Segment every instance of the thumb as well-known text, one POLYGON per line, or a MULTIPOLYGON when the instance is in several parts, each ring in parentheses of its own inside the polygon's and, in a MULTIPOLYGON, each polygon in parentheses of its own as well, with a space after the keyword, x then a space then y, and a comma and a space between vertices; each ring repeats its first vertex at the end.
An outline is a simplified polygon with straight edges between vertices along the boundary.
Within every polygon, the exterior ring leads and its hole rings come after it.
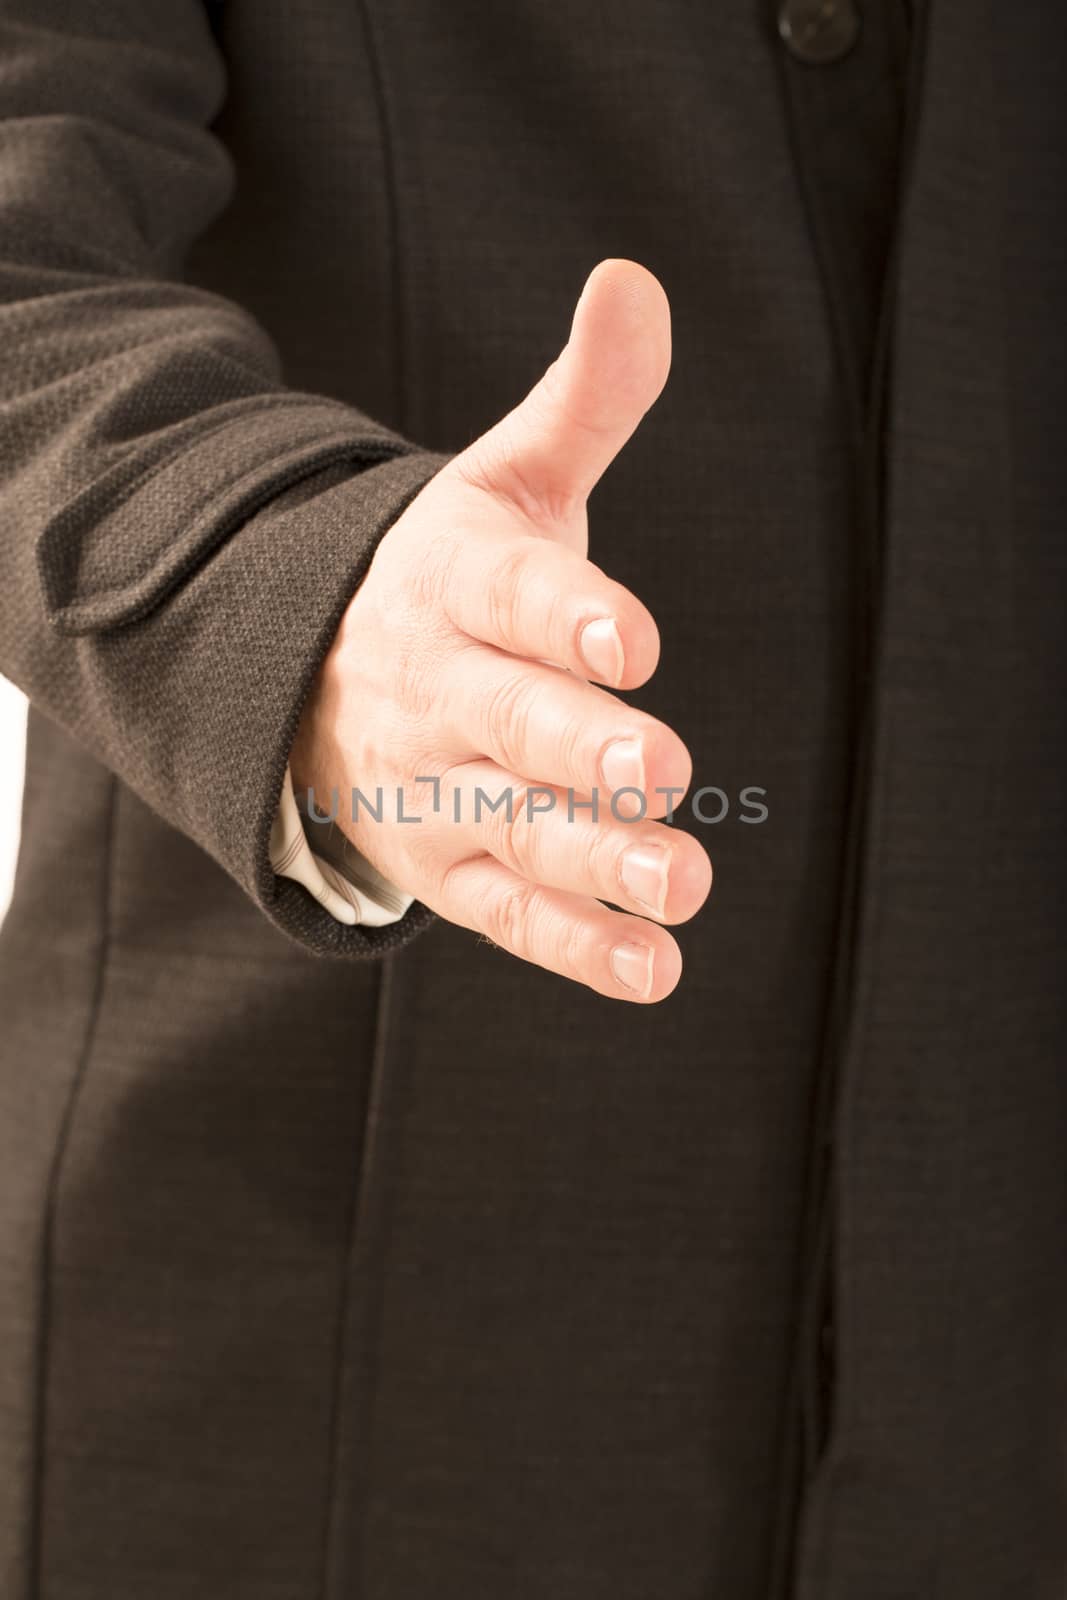
POLYGON ((656 277, 638 263, 624 259, 605 259, 595 267, 585 283, 574 312, 568 343, 526 397, 464 452, 464 465, 492 490, 515 500, 521 507, 560 516, 584 500, 660 394, 666 382, 671 360, 670 310, 666 294, 656 277))

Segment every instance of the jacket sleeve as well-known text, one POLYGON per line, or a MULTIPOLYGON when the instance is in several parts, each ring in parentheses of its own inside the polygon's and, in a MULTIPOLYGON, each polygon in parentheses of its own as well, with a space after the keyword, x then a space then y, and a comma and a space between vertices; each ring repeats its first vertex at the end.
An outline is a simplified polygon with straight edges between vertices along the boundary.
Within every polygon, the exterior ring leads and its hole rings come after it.
POLYGON ((229 157, 209 127, 224 95, 224 69, 199 0, 0 0, 0 669, 173 826, 207 850, 284 932, 322 954, 373 955, 404 942, 432 918, 418 902, 393 927, 346 927, 269 864, 270 836, 303 699, 381 535, 449 456, 424 450, 350 406, 285 387, 271 340, 242 307, 180 281, 187 246, 228 202, 233 178, 229 157))

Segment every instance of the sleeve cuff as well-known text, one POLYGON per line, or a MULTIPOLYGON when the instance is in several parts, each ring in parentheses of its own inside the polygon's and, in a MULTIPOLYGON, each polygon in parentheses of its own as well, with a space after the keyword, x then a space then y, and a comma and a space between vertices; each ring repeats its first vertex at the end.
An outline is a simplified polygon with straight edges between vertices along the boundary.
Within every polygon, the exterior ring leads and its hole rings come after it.
POLYGON ((275 874, 291 879, 306 889, 332 918, 346 926, 385 927, 399 921, 415 899, 390 883, 359 853, 333 822, 308 823, 298 805, 288 767, 270 838, 270 861, 275 874))
POLYGON ((99 485, 87 524, 94 536, 77 561, 46 529, 38 543, 39 572, 48 623, 70 639, 82 694, 96 707, 96 741, 137 794, 216 859, 281 931, 317 955, 372 958, 405 944, 435 916, 416 900, 389 923, 339 921, 300 883, 273 870, 270 843, 305 696, 382 538, 419 491, 452 458, 346 415, 342 406, 297 401, 202 432, 189 449, 131 485, 99 485))

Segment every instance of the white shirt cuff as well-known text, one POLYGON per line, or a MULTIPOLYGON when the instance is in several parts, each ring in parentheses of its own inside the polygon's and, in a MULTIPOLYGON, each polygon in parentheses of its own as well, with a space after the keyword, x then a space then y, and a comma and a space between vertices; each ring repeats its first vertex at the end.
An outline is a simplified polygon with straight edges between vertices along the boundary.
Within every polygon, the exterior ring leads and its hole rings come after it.
POLYGON ((398 922, 415 899, 390 883, 355 848, 335 823, 308 820, 297 802, 290 771, 287 766, 278 809, 272 828, 269 851, 271 865, 276 874, 287 877, 303 885, 333 918, 347 925, 383 926, 398 922))

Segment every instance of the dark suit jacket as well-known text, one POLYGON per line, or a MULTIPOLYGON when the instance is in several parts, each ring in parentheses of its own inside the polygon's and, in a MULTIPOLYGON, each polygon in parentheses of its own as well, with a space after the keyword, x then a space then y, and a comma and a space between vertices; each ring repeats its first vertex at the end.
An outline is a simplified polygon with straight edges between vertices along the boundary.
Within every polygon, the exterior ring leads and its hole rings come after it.
POLYGON ((867 0, 853 50, 821 66, 789 54, 763 1, 227 0, 0 0, 0 665, 32 698, 23 848, 0 957, 0 1586, 10 1600, 1019 1600, 1063 1594, 1065 1269, 1064 792, 1063 111, 1067 61, 1057 7, 867 0), (666 647, 641 703, 676 726, 732 810, 716 827, 679 815, 712 849, 713 902, 680 936, 688 965, 680 990, 659 1008, 622 1007, 525 966, 415 907, 396 931, 345 930, 267 864, 267 836, 303 695, 378 539, 431 474, 521 397, 560 348, 584 276, 604 255, 629 255, 658 273, 673 303, 674 368, 667 390, 592 498, 592 557, 651 605, 666 647), (743 786, 766 789, 766 823, 739 820, 743 786))

